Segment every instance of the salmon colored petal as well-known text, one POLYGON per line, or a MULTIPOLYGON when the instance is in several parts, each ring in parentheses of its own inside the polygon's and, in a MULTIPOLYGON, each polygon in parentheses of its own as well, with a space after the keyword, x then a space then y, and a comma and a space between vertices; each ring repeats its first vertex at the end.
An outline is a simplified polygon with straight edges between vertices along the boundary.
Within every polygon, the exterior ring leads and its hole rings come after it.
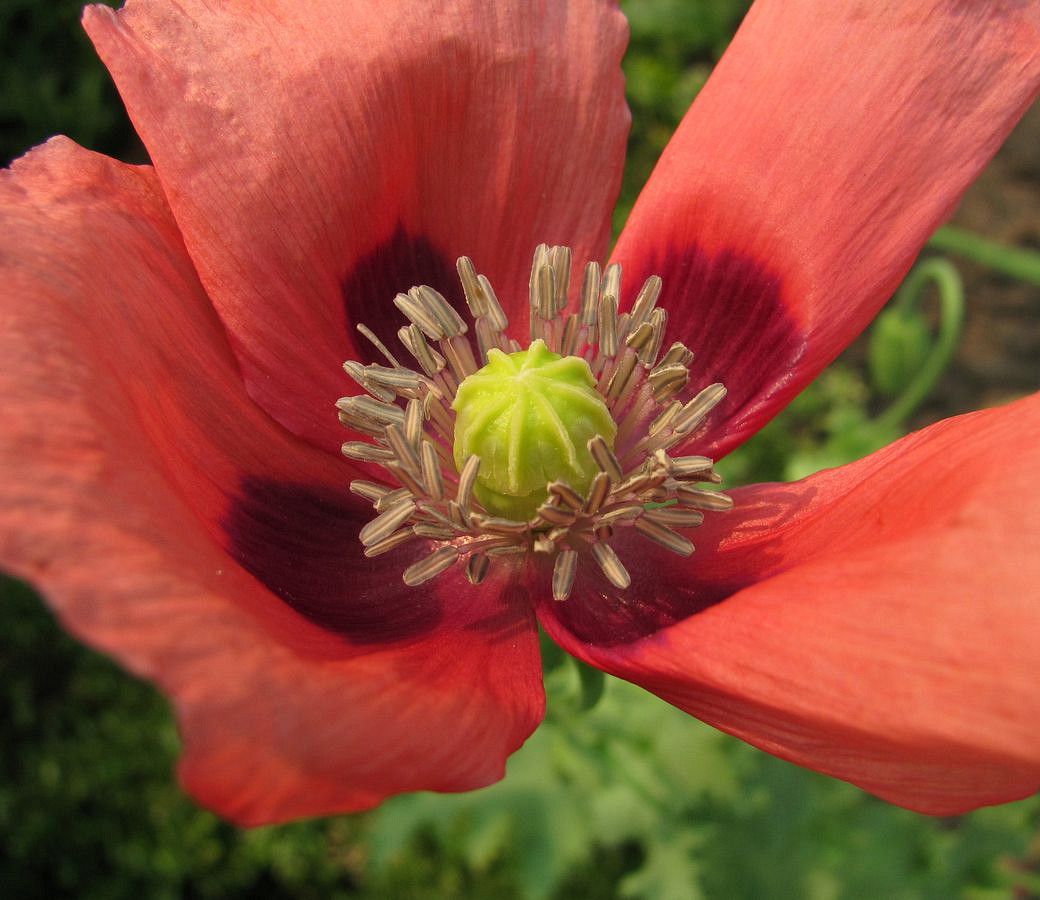
MULTIPOLYGON (((347 356, 382 361, 354 329, 364 322, 395 348, 403 318, 391 302, 396 293, 418 283, 432 284, 461 307, 455 259, 467 254, 492 282, 510 312, 524 309, 530 260, 539 241, 567 243, 580 260, 603 257, 619 183, 628 124, 619 63, 628 31, 614 0, 571 0, 531 6, 525 2, 340 0, 212 3, 132 0, 118 13, 102 6, 88 7, 84 21, 153 160, 193 261, 229 332, 251 395, 283 425, 330 450, 343 439, 326 411, 342 392, 340 366, 347 356)), ((514 330, 522 331, 525 315, 514 314, 514 330)))
POLYGON ((952 419, 910 436, 861 461, 788 485, 764 485, 733 492, 739 501, 730 518, 710 516, 693 557, 668 564, 663 554, 618 553, 631 561, 633 612, 624 619, 614 610, 627 600, 599 587, 603 579, 587 572, 580 593, 561 605, 545 600, 539 613, 544 626, 563 647, 595 666, 643 686, 698 718, 793 762, 852 782, 888 801, 927 813, 949 814, 1025 796, 1040 789, 1040 553, 1040 394, 1007 406, 952 419), (684 606, 688 617, 643 638, 657 622, 680 616, 684 606), (613 635, 595 615, 622 622, 613 635))
POLYGON ((347 492, 348 466, 284 431, 248 398, 221 325, 202 290, 151 168, 129 168, 57 138, 0 175, 3 299, 0 307, 1 387, 6 420, 0 436, 0 565, 38 585, 70 630, 159 685, 172 699, 184 738, 183 781, 200 802, 243 824, 368 807, 390 793, 414 789, 463 790, 500 778, 505 759, 537 725, 543 708, 537 644, 530 612, 499 582, 480 592, 459 590, 457 576, 426 592, 405 590, 399 574, 412 555, 364 559, 356 534, 371 512, 347 492))
POLYGON ((857 0, 758 0, 723 58, 672 139, 634 209, 613 256, 624 265, 629 292, 652 272, 663 276, 662 304, 672 313, 670 336, 686 342, 698 355, 692 374, 694 384, 723 381, 730 390, 699 450, 718 458, 755 432, 860 332, 894 290, 928 236, 941 222, 1035 96, 1040 84, 1040 4, 1006 0, 988 2, 857 0))

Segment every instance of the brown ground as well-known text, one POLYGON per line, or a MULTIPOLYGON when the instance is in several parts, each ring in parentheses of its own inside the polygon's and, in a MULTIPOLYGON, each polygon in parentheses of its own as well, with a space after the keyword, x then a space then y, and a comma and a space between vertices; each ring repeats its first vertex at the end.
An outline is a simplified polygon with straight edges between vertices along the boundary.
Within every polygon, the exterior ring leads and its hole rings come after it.
MULTIPOLYGON (((964 335, 953 362, 912 423, 915 427, 939 418, 1006 401, 1040 389, 1040 287, 1012 280, 975 264, 952 257, 964 280, 967 305, 964 335)), ((1004 243, 1040 250, 1040 103, 1022 121, 983 174, 969 190, 951 222, 1004 243)))

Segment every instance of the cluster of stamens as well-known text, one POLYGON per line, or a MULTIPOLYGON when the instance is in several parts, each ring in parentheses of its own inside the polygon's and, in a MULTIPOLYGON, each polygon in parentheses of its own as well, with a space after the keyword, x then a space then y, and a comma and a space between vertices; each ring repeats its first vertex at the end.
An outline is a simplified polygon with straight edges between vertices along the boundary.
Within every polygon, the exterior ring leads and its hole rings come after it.
POLYGON ((567 311, 571 261, 569 248, 542 245, 536 249, 530 282, 530 339, 541 339, 555 354, 584 358, 595 380, 595 387, 617 425, 613 448, 600 436, 587 442, 598 471, 583 495, 561 480, 547 484, 547 497, 531 519, 520 521, 489 515, 473 494, 481 460, 473 454, 457 470, 452 453, 455 418, 452 403, 461 382, 482 367, 491 348, 512 354, 523 348, 505 333, 509 323, 487 279, 476 272, 470 258, 460 257, 457 265, 467 303, 475 321, 476 355, 464 320, 438 291, 421 285, 397 296, 394 302, 411 323, 397 334, 418 365, 419 372, 402 364, 367 327, 357 326, 390 364, 365 366, 349 360, 343 368, 367 393, 337 401, 342 424, 373 439, 342 444, 346 457, 380 466, 394 486, 366 480, 353 480, 349 489, 372 503, 377 514, 359 533, 366 557, 380 555, 416 539, 439 544, 430 554, 404 571, 404 583, 417 586, 464 560, 468 581, 480 584, 496 557, 532 552, 556 556, 551 587, 557 601, 570 595, 580 552, 590 553, 609 582, 624 590, 631 578, 609 543, 616 530, 625 526, 681 556, 694 552, 693 544, 678 530, 701 524, 705 512, 731 508, 730 497, 702 486, 721 482, 710 458, 700 456, 670 457, 667 451, 690 438, 726 393, 722 384, 708 385, 685 404, 676 397, 687 387, 693 352, 677 342, 661 355, 667 314, 656 306, 662 283, 658 275, 646 279, 629 312, 618 314, 621 266, 586 264, 577 311, 567 311))

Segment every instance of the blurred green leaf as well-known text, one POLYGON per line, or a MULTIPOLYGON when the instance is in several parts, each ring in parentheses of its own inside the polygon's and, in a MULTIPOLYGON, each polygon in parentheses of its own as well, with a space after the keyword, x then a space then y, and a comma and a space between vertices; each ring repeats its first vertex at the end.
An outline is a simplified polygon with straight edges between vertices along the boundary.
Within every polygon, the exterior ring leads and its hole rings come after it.
POLYGON ((652 845, 642 866, 622 880, 619 886, 619 896, 627 898, 638 898, 642 900, 701 900, 706 896, 700 886, 700 867, 695 854, 697 843, 695 833, 681 832, 672 840, 656 842, 652 845))

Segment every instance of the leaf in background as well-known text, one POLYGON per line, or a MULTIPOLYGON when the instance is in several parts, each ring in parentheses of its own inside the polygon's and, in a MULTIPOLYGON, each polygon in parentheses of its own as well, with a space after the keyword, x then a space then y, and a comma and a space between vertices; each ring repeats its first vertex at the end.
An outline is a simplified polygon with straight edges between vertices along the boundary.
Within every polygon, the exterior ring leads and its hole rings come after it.
POLYGON ((641 900, 700 900, 707 896, 700 887, 700 866, 695 855, 697 840, 694 832, 684 832, 668 843, 655 843, 651 848, 643 865, 637 870, 624 878, 619 885, 619 896, 641 900))

